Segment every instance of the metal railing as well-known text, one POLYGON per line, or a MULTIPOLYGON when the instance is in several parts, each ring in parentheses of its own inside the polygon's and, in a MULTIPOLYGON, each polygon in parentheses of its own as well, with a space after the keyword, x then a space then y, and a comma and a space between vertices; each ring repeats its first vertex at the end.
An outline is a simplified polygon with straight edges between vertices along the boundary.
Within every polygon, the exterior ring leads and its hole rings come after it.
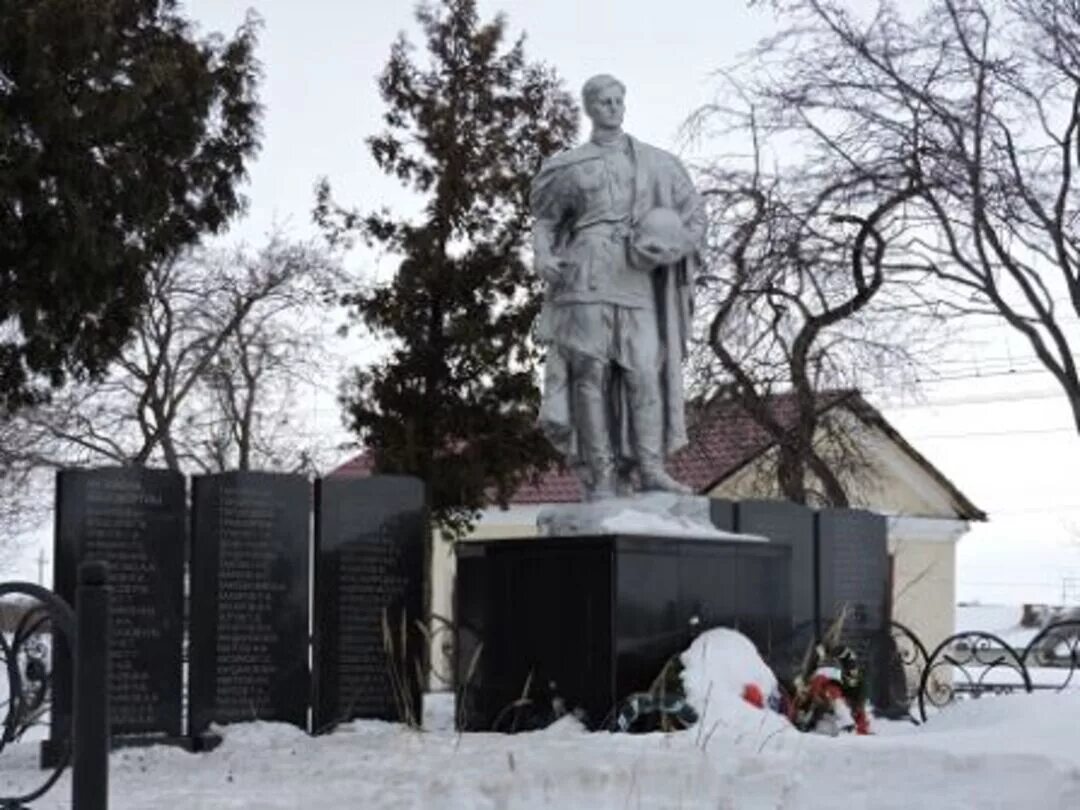
POLYGON ((35 584, 22 582, 0 583, 0 600, 20 596, 25 603, 10 630, 0 628, 0 665, 7 679, 7 695, 0 703, 0 759, 7 748, 24 739, 30 729, 42 724, 49 710, 54 673, 53 663, 60 644, 73 663, 74 716, 72 734, 56 742, 56 757, 37 785, 11 795, 0 795, 0 810, 29 810, 31 804, 52 790, 70 764, 72 768, 72 810, 107 810, 108 794, 109 709, 107 684, 109 637, 109 613, 106 565, 88 561, 80 566, 75 611, 55 593, 35 584))
POLYGON ((1029 693, 1036 691, 1060 691, 1080 684, 1075 676, 1080 664, 1080 620, 1066 620, 1048 624, 1034 636, 1023 649, 1019 650, 997 635, 980 631, 967 631, 955 634, 943 640, 929 657, 920 679, 918 702, 921 719, 926 721, 928 708, 942 708, 960 698, 980 696, 986 694, 1005 694, 1022 690, 1029 693))

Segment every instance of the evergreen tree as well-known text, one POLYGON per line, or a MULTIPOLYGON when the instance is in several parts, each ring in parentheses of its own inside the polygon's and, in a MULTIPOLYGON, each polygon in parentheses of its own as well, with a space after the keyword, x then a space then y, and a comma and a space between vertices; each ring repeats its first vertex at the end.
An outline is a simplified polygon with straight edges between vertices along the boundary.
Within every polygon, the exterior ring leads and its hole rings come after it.
POLYGON ((539 288, 522 252, 530 230, 527 189, 543 158, 569 145, 577 131, 577 107, 552 70, 526 60, 522 39, 504 49, 505 19, 481 23, 474 0, 446 0, 417 9, 430 60, 426 68, 417 65, 405 36, 398 38, 378 85, 387 107, 384 132, 366 141, 377 165, 426 198, 422 215, 415 221, 385 211, 362 215, 335 208, 325 181, 320 188, 315 215, 333 239, 358 231, 371 243, 402 258, 391 282, 346 298, 363 324, 392 347, 383 362, 353 371, 342 396, 350 427, 364 439, 379 472, 415 474, 428 484, 434 519, 447 534, 460 535, 490 498, 503 504, 530 471, 549 464, 552 452, 535 425, 538 405, 537 350, 528 337, 539 306, 539 288))
POLYGON ((59 385, 69 376, 100 372, 128 338, 146 298, 146 273, 158 262, 205 233, 219 231, 243 204, 235 188, 257 146, 255 23, 250 17, 233 38, 197 39, 190 23, 179 15, 177 0, 4 0, 0 5, 0 407, 11 409, 28 401, 44 384, 59 385))

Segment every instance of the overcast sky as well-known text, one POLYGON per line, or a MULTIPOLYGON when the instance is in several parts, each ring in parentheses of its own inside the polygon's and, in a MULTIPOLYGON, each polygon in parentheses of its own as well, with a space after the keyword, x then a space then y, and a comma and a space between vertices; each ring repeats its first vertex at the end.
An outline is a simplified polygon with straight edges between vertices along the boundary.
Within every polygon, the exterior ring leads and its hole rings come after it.
MULTIPOLYGON (((275 219, 290 219, 297 227, 308 227, 314 178, 329 175, 341 199, 367 205, 405 199, 398 186, 377 173, 362 140, 379 129, 383 107, 374 84, 396 35, 404 29, 416 45, 422 44, 413 16, 414 3, 400 0, 350 2, 346 0, 185 0, 191 16, 207 30, 233 31, 251 6, 265 22, 259 53, 267 71, 261 95, 267 108, 263 154, 253 170, 249 190, 253 209, 240 231, 255 239, 275 219)), ((711 97, 711 74, 771 29, 769 16, 746 8, 743 0, 671 0, 667 2, 576 2, 572 0, 481 0, 479 7, 483 19, 504 12, 512 37, 526 31, 528 56, 554 65, 575 93, 589 76, 602 72, 614 73, 628 85, 627 124, 641 139, 670 148, 674 146, 679 125, 694 106, 711 97)))
MULTIPOLYGON (((925 386, 921 406, 886 391, 867 392, 891 422, 993 519, 975 528, 960 545, 959 597, 1012 602, 1060 599, 1064 582, 1068 598, 1079 602, 1080 579, 1080 539, 1073 540, 1072 529, 1080 536, 1080 444, 1062 396, 1017 339, 993 325, 973 324, 964 331, 971 343, 941 368, 943 376, 958 378, 925 386)), ((185 6, 206 31, 233 31, 251 6, 265 21, 259 53, 264 65, 264 146, 247 186, 251 212, 228 236, 255 242, 276 222, 298 235, 309 233, 313 184, 321 175, 330 177, 338 200, 365 208, 384 205, 407 206, 414 200, 375 169, 362 140, 379 129, 382 106, 374 85, 394 38, 404 28, 419 45, 410 3, 399 0, 187 0, 185 6)), ((738 0, 619 0, 480 0, 482 16, 505 12, 511 33, 527 32, 527 54, 555 66, 575 93, 586 78, 598 72, 614 73, 628 85, 627 128, 640 138, 666 148, 676 148, 678 127, 693 108, 711 98, 715 72, 774 29, 771 16, 738 0)), ((331 396, 313 397, 313 415, 328 434, 340 435, 331 396)), ((385 274, 393 267, 362 256, 361 272, 385 274)), ((37 569, 28 555, 22 574, 36 579, 37 569)))

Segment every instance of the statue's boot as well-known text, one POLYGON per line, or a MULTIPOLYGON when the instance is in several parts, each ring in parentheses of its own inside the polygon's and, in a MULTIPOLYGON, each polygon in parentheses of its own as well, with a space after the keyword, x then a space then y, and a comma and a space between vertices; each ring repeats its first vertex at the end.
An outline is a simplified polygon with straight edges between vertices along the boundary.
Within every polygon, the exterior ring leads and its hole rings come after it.
POLYGON ((616 497, 616 479, 605 405, 603 397, 603 369, 589 366, 581 370, 580 377, 575 388, 575 417, 578 436, 579 450, 589 474, 589 480, 584 482, 588 502, 616 497))
POLYGON ((642 385, 639 377, 638 384, 631 386, 632 410, 632 423, 642 491, 660 491, 681 494, 693 494, 692 490, 666 473, 663 461, 663 436, 664 426, 663 407, 660 400, 658 379, 656 386, 642 385))
POLYGON ((587 501, 598 501, 617 497, 616 482, 612 471, 597 470, 593 472, 593 482, 587 491, 587 501))
POLYGON ((662 465, 657 464, 647 466, 643 465, 640 472, 642 491, 660 491, 688 495, 693 494, 693 490, 675 479, 666 472, 662 465))
POLYGON ((617 497, 632 497, 637 490, 632 474, 637 465, 633 459, 628 460, 624 459, 619 462, 616 466, 616 480, 615 487, 617 497))

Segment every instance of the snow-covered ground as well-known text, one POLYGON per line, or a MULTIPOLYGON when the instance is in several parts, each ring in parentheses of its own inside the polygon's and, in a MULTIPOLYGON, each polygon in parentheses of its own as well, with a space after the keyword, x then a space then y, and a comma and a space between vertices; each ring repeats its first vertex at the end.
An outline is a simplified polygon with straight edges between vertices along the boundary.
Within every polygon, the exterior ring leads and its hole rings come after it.
MULTIPOLYGON (((543 731, 511 736, 455 733, 448 728, 447 702, 435 702, 426 732, 375 722, 354 722, 325 737, 311 738, 289 726, 264 722, 227 727, 223 744, 213 752, 194 755, 166 747, 116 751, 111 758, 111 809, 184 807, 205 810, 300 808, 438 808, 444 810, 531 808, 768 810, 932 808, 1035 808, 1039 810, 1080 809, 1080 693, 1019 695, 964 701, 950 707, 923 726, 875 722, 873 736, 826 737, 796 732, 780 716, 754 708, 737 698, 737 686, 750 678, 767 692, 771 675, 748 656, 740 662, 723 638, 711 648, 693 648, 686 654, 688 695, 705 708, 699 725, 680 733, 639 735, 586 733, 568 718, 543 731)), ((0 754, 0 797, 38 777, 35 746, 23 745, 0 754)), ((68 776, 33 808, 52 810, 70 807, 68 776)))
MULTIPOLYGON (((181 807, 208 810, 295 808, 437 808, 444 810, 495 808, 636 808, 731 809, 888 808, 1028 808, 1072 810, 1080 806, 1080 696, 1036 694, 983 699, 955 705, 924 727, 890 727, 878 736, 828 738, 785 730, 719 728, 707 738, 697 731, 639 736, 582 732, 569 724, 518 736, 410 731, 387 723, 354 723, 327 737, 313 739, 286 725, 257 723, 231 727, 218 750, 198 756, 167 748, 119 751, 111 757, 111 806, 115 810, 181 807)), ((23 745, 0 758, 0 795, 36 776, 33 749, 23 745)), ((68 777, 33 807, 54 810, 70 807, 68 777)))

